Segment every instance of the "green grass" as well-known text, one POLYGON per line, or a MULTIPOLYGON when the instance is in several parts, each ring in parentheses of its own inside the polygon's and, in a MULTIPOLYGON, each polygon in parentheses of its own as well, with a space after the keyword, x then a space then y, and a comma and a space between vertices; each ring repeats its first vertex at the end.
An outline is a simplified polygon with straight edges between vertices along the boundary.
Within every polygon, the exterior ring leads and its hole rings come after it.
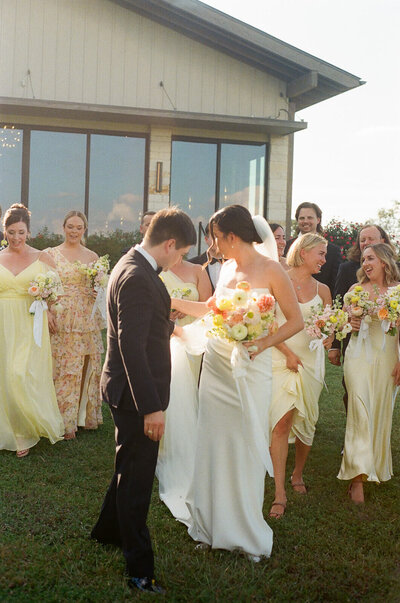
MULTIPOLYGON (((329 367, 327 377, 329 391, 321 396, 320 417, 315 442, 305 472, 309 493, 306 497, 295 495, 288 486, 288 508, 283 520, 273 522, 274 544, 272 557, 259 564, 253 564, 240 555, 223 551, 197 552, 184 527, 175 521, 158 499, 155 485, 149 520, 155 552, 157 577, 169 589, 165 601, 359 601, 400 601, 400 480, 400 412, 395 409, 392 445, 395 476, 387 485, 366 485, 366 504, 361 508, 352 506, 346 496, 346 484, 336 479, 340 463, 345 421, 341 398, 340 369, 329 367)), ((12 452, 0 452, 0 601, 31 602, 89 601, 121 602, 137 598, 153 600, 151 596, 131 593, 125 585, 123 555, 117 548, 103 547, 89 539, 90 530, 95 521, 112 472, 113 458, 113 427, 109 411, 104 409, 105 423, 97 432, 80 432, 76 441, 61 442, 53 446, 43 439, 26 459, 18 460, 12 452)), ((273 495, 273 481, 268 477, 266 482, 265 511, 267 515, 273 495)), ((287 473, 294 463, 291 449, 287 473)))

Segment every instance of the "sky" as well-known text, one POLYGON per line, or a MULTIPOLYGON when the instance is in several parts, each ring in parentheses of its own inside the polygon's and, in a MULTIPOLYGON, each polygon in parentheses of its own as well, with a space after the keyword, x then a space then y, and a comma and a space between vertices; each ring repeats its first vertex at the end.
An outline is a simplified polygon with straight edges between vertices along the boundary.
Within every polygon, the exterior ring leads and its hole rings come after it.
POLYGON ((362 87, 349 91, 296 113, 296 119, 308 122, 307 130, 295 134, 293 197, 293 209, 303 201, 315 202, 322 208, 324 225, 333 217, 360 222, 376 217, 378 208, 389 208, 394 200, 400 200, 400 123, 399 110, 400 88, 400 0, 206 0, 207 4, 359 77, 367 83, 362 87))

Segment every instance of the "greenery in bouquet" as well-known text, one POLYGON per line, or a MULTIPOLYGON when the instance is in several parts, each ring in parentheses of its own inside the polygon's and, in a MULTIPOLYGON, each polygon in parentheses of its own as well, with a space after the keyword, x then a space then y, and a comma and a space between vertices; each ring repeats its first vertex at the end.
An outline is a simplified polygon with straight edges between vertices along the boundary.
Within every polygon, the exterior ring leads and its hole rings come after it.
POLYGON ((91 262, 90 264, 85 264, 78 261, 75 262, 79 270, 83 274, 85 274, 89 281, 92 288, 94 289, 101 288, 106 288, 108 280, 108 275, 110 267, 109 257, 108 254, 98 258, 95 262, 91 262))
POLYGON ((376 300, 377 312, 378 317, 382 322, 383 327, 386 333, 392 336, 396 335, 397 329, 400 319, 400 285, 390 287, 385 293, 378 296, 376 300))
POLYGON ((268 334, 275 329, 275 300, 272 295, 262 294, 257 294, 251 291, 250 284, 242 280, 231 294, 214 296, 206 303, 212 314, 213 326, 208 333, 211 337, 222 338, 232 342, 249 341, 268 334))

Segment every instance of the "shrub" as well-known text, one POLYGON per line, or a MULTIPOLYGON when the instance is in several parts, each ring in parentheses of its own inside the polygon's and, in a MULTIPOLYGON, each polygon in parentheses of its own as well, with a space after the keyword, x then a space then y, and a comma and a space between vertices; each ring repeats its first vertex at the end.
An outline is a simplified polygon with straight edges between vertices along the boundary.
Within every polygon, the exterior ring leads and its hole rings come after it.
POLYGON ((323 234, 328 241, 338 246, 341 250, 343 259, 346 259, 348 250, 355 244, 358 232, 362 224, 355 222, 342 221, 334 218, 325 226, 323 234))
MULTIPOLYGON (((106 234, 102 233, 95 233, 88 236, 86 242, 86 246, 90 249, 94 251, 100 256, 108 254, 110 257, 110 266, 113 267, 122 255, 123 251, 128 249, 133 245, 141 241, 141 235, 139 230, 132 232, 126 232, 119 229, 106 234)), ((62 243, 64 239, 62 235, 50 233, 46 226, 35 236, 30 239, 30 244, 35 248, 40 250, 56 246, 62 243)))

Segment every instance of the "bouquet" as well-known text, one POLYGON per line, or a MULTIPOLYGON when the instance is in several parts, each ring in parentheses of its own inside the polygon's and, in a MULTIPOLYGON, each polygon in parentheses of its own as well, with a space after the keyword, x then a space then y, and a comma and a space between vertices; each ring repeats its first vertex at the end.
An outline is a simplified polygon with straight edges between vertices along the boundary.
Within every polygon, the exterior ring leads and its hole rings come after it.
POLYGON ((8 241, 6 239, 2 239, 0 243, 0 251, 8 247, 8 241))
POLYGON ((48 271, 46 274, 39 273, 32 282, 31 280, 28 290, 28 294, 32 296, 34 300, 29 309, 29 312, 34 315, 33 333, 36 344, 41 348, 43 324, 43 312, 48 309, 47 302, 53 302, 57 300, 58 296, 62 294, 62 286, 58 274, 52 271, 48 271))
POLYGON ((89 281, 92 288, 96 291, 100 288, 106 288, 108 281, 108 273, 110 268, 109 259, 109 255, 100 256, 96 261, 89 264, 84 264, 78 261, 75 263, 81 273, 86 275, 89 281))
MULTIPOLYGON (((346 293, 343 298, 344 304, 343 308, 351 316, 357 317, 364 321, 365 324, 369 324, 372 320, 371 316, 376 310, 376 305, 374 301, 370 300, 368 291, 364 290, 361 285, 356 285, 354 289, 346 293)), ((357 337, 358 333, 353 332, 357 337)))
POLYGON ((324 307, 320 306, 311 308, 311 315, 305 322, 305 329, 308 335, 313 339, 324 339, 334 335, 338 341, 342 341, 352 329, 351 325, 348 321, 348 313, 341 308, 339 303, 336 299, 332 306, 328 304, 324 307))
POLYGON ((192 292, 191 288, 187 287, 182 287, 184 288, 176 288, 172 289, 169 293, 171 298, 176 299, 182 299, 189 298, 192 292))
POLYGON ((333 305, 327 304, 324 308, 321 303, 319 306, 311 308, 311 314, 305 322, 305 331, 311 338, 309 347, 311 351, 316 351, 316 358, 314 375, 316 379, 322 383, 324 382, 325 363, 324 346, 324 340, 329 337, 334 336, 340 341, 344 339, 349 332, 351 332, 352 328, 348 321, 348 313, 341 309, 339 303, 336 299, 333 305))
POLYGON ((96 293, 96 299, 92 309, 91 318, 93 319, 96 309, 98 308, 104 320, 106 320, 106 290, 109 276, 108 273, 110 268, 109 259, 109 255, 105 255, 100 257, 95 261, 89 264, 83 264, 79 261, 75 262, 80 272, 85 275, 89 281, 90 285, 96 293))
POLYGON ((213 327, 208 331, 209 336, 226 339, 231 342, 250 341, 267 334, 272 331, 275 325, 275 299, 271 295, 251 293, 250 286, 246 281, 241 281, 229 296, 213 296, 207 303, 212 315, 213 327))
POLYGON ((381 320, 382 328, 384 332, 392 336, 396 335, 396 327, 400 318, 400 285, 388 288, 387 292, 378 296, 376 300, 378 318, 381 320))

